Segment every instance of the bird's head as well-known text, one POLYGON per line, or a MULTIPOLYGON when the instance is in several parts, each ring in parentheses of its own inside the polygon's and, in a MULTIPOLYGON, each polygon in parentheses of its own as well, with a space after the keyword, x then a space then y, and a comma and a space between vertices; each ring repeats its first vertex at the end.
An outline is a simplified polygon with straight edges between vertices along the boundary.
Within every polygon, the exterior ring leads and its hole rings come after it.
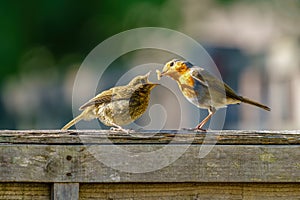
POLYGON ((136 85, 149 83, 148 76, 149 78, 150 72, 146 73, 148 74, 142 75, 137 76, 130 81, 129 85, 134 86, 136 85))
POLYGON ((155 86, 159 85, 160 84, 153 83, 148 80, 150 73, 149 71, 147 74, 143 75, 137 76, 133 79, 132 79, 128 85, 133 90, 132 97, 130 98, 134 98, 138 97, 136 96, 137 94, 139 98, 137 99, 143 99, 142 96, 145 97, 149 98, 150 96, 148 95, 155 86))
POLYGON ((160 77, 163 76, 169 76, 175 79, 176 80, 183 74, 187 72, 192 66, 192 64, 186 61, 175 59, 172 60, 168 62, 164 65, 163 70, 160 75, 160 77))
POLYGON ((132 86, 148 85, 152 86, 150 87, 152 88, 158 85, 158 84, 153 83, 148 80, 150 73, 149 71, 147 74, 143 75, 137 76, 133 79, 130 81, 129 85, 132 86))

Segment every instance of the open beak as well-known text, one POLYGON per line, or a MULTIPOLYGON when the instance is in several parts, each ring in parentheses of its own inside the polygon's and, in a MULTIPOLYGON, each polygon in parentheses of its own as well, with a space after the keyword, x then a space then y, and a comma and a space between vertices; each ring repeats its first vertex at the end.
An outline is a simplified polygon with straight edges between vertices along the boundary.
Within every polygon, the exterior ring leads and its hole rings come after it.
POLYGON ((161 84, 156 83, 148 83, 151 85, 151 89, 155 88, 157 86, 161 84))
POLYGON ((148 72, 148 73, 143 76, 146 78, 147 78, 147 84, 151 84, 153 87, 152 88, 158 85, 161 85, 157 83, 150 82, 148 79, 150 75, 151 71, 148 72))
POLYGON ((156 70, 157 78, 159 81, 161 78, 161 77, 166 75, 166 72, 165 71, 161 72, 158 70, 156 70))
POLYGON ((160 75, 160 77, 165 76, 167 72, 166 71, 162 71, 160 75))
POLYGON ((164 66, 164 67, 160 73, 160 77, 168 75, 169 69, 170 71, 169 67, 164 66))
POLYGON ((142 77, 147 78, 147 81, 150 81, 148 79, 150 75, 151 71, 150 71, 142 77))
POLYGON ((144 75, 144 76, 148 78, 151 72, 150 70, 148 73, 144 75))

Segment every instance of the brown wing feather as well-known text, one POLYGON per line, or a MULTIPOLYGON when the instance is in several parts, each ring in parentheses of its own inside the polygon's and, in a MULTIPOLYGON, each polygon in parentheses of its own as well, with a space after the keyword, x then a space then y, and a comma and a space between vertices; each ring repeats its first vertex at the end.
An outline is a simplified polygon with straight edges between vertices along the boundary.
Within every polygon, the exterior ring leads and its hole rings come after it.
POLYGON ((113 97, 112 90, 110 89, 111 90, 107 90, 102 92, 96 96, 80 107, 80 110, 83 110, 88 107, 92 105, 106 103, 112 102, 111 101, 113 97))
POLYGON ((225 90, 226 98, 228 99, 237 100, 241 102, 247 103, 252 105, 257 106, 268 111, 272 110, 269 107, 257 102, 241 96, 237 95, 232 88, 231 88, 226 84, 220 80, 213 76, 208 72, 201 68, 192 68, 193 72, 192 70, 191 74, 193 77, 195 79, 204 86, 209 87, 215 91, 217 91, 221 93, 224 93, 224 88, 225 90))
POLYGON ((229 87, 229 86, 212 75, 210 73, 199 67, 195 68, 192 68, 192 72, 191 73, 192 77, 199 81, 203 86, 210 87, 216 91, 221 92, 219 93, 224 93, 224 89, 225 91, 226 97, 233 99, 240 100, 242 100, 242 98, 234 92, 234 90, 229 87))

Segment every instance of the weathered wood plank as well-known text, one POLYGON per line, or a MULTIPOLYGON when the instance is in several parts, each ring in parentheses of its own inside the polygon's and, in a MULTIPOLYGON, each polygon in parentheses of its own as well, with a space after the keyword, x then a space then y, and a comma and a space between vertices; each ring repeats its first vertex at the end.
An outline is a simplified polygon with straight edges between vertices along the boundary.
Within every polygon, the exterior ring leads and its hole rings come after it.
POLYGON ((198 144, 202 144, 209 134, 213 139, 204 143, 209 144, 214 143, 222 145, 237 145, 250 144, 257 145, 264 144, 285 145, 283 144, 292 145, 300 145, 300 131, 242 131, 238 130, 216 131, 209 131, 206 133, 180 130, 140 131, 129 135, 124 133, 105 130, 70 130, 66 131, 54 130, 41 130, 19 131, 6 130, 4 131, 0 131, 0 144, 79 144, 83 143, 88 144, 112 144, 110 143, 119 144, 167 144, 171 142, 174 144, 185 144, 189 143, 198 144))
POLYGON ((79 183, 55 183, 52 185, 51 192, 51 200, 78 200, 79 198, 79 183))
POLYGON ((31 182, 98 182, 102 183, 109 182, 207 182, 300 182, 300 145, 215 145, 205 158, 198 158, 200 145, 193 145, 189 146, 181 157, 176 160, 176 154, 182 150, 183 145, 168 145, 169 149, 163 149, 164 145, 123 145, 117 147, 133 153, 128 157, 125 156, 112 149, 112 145, 21 145, 0 145, 0 182, 22 181, 31 182), (134 171, 151 167, 155 168, 161 162, 174 159, 176 161, 158 170, 145 173, 132 173, 114 169, 111 167, 134 171), (162 149, 165 154, 154 157, 140 157, 140 152, 153 152, 156 156, 156 150, 162 149), (111 166, 107 166, 101 162, 113 160, 113 156, 119 159, 111 166), (133 166, 127 160, 132 157, 133 166))
MULTIPOLYGON (((106 184, 96 183, 92 184, 86 183, 84 184, 80 184, 79 195, 79 199, 84 200, 128 199, 154 200, 159 199, 178 199, 176 200, 187 199, 255 199, 272 200, 291 199, 299 199, 300 195, 300 183, 129 183, 125 184, 119 183, 104 183, 106 184)), ((50 200, 50 184, 32 183, 0 183, 0 200, 19 199, 30 200, 28 199, 46 200, 50 200)))
POLYGON ((267 200, 279 200, 283 199, 288 200, 300 199, 300 184, 283 184, 275 183, 271 184, 263 183, 251 183, 253 184, 245 183, 160 183, 156 184, 150 183, 143 184, 131 183, 127 184, 82 184, 80 187, 80 200, 94 200, 123 199, 155 200, 159 199, 164 200, 183 200, 187 199, 196 200, 206 200, 233 199, 240 200, 244 199, 267 200))
POLYGON ((17 200, 15 199, 29 200, 33 200, 31 199, 38 200, 49 200, 50 198, 50 184, 40 183, 0 183, 0 200, 8 200, 12 199, 17 200))

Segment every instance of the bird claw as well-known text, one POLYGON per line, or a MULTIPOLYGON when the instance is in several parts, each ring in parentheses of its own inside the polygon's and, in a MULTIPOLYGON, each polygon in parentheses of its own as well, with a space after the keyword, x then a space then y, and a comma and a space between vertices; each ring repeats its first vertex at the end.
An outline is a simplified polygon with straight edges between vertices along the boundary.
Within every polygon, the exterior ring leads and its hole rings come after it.
POLYGON ((207 130, 205 129, 194 127, 196 128, 182 128, 182 130, 192 131, 201 132, 207 132, 207 130))
POLYGON ((110 130, 112 131, 116 131, 123 132, 127 134, 130 134, 130 132, 134 131, 129 129, 124 129, 120 127, 111 127, 110 130))

